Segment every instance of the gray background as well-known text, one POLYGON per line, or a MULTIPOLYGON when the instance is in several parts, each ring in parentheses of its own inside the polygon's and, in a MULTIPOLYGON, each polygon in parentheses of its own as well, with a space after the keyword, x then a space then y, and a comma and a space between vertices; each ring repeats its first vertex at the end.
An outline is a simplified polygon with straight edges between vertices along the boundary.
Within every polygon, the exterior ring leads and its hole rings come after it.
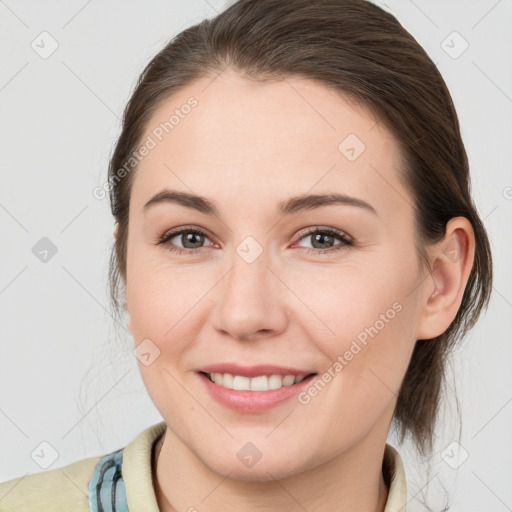
MULTIPOLYGON (((119 130, 119 119, 137 77, 147 62, 174 34, 223 8, 222 1, 34 1, 0 0, 0 38, 2 51, 0 71, 1 188, 0 193, 1 246, 0 277, 1 336, 0 481, 44 470, 54 469, 86 457, 104 454, 127 444, 140 430, 161 420, 141 381, 127 331, 115 325, 108 311, 107 266, 113 228, 107 199, 97 200, 91 191, 105 182, 108 158, 119 130), (45 236, 58 251, 53 255, 45 236)), ((418 461, 409 443, 399 448, 406 468, 409 498, 408 511, 423 510, 418 498, 428 491, 430 503, 444 506, 443 486, 449 490, 451 511, 512 511, 512 381, 511 362, 512 274, 510 270, 512 199, 511 149, 512 143, 512 2, 507 0, 451 1, 389 0, 384 4, 419 41, 439 67, 454 97, 471 166, 474 199, 492 240, 496 273, 493 297, 488 311, 455 355, 450 387, 457 391, 462 409, 462 436, 458 446, 458 426, 453 399, 445 401, 444 429, 437 430, 438 444, 427 475, 425 462, 418 461)), ((397 446, 392 432, 389 442, 397 446)))

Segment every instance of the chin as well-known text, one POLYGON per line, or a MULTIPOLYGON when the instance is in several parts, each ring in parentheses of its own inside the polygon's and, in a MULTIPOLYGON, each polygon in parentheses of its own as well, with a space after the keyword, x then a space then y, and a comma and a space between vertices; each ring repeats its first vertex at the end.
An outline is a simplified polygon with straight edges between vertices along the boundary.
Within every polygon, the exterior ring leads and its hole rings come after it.
POLYGON ((264 453, 257 453, 255 447, 245 446, 231 457, 226 457, 226 451, 219 455, 219 459, 209 460, 203 459, 203 463, 207 465, 212 471, 225 478, 238 481, 255 482, 265 482, 284 479, 302 473, 305 469, 289 463, 293 458, 277 450, 269 457, 265 457, 264 453), (251 450, 254 450, 254 456, 251 461, 251 450))
POLYGON ((222 471, 215 471, 215 468, 212 468, 215 472, 224 478, 237 481, 248 482, 267 482, 284 479, 295 475, 294 471, 288 466, 285 463, 277 465, 271 464, 263 465, 262 463, 252 468, 240 468, 240 466, 222 467, 222 471))

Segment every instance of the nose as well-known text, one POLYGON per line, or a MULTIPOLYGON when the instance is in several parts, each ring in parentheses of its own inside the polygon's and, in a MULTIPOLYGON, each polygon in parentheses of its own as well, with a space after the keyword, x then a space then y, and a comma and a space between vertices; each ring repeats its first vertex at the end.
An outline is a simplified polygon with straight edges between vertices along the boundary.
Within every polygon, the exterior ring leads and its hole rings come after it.
POLYGON ((240 341, 251 341, 276 336, 285 331, 288 318, 286 296, 286 287, 276 274, 275 270, 270 268, 267 254, 264 250, 254 261, 246 260, 235 251, 231 268, 219 284, 214 299, 214 308, 211 313, 214 327, 224 335, 228 335, 240 341))

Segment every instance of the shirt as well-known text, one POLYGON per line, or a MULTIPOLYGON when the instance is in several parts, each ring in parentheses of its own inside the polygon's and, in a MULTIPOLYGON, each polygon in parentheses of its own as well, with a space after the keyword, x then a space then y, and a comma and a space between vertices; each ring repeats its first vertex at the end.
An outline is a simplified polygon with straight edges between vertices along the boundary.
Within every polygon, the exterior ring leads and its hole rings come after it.
MULTIPOLYGON (((157 501, 153 486, 152 471, 153 446, 167 428, 164 421, 147 428, 140 433, 125 447, 102 456, 90 457, 57 469, 49 470, 16 478, 0 484, 0 512, 159 512, 157 501)), ((389 489, 388 496, 384 512, 405 512, 406 498, 406 482, 403 464, 400 456, 396 449, 386 443, 383 464, 383 474, 389 489)))

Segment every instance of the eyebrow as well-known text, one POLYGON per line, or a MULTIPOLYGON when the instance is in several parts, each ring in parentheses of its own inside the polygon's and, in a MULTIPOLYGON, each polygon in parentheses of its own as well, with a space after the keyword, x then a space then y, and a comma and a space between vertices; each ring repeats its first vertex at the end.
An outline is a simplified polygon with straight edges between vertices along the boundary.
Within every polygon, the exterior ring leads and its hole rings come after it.
MULTIPOLYGON (((296 196, 280 202, 278 205, 278 213, 284 216, 325 206, 338 204, 356 207, 366 210, 378 216, 377 212, 373 206, 364 200, 342 194, 337 193, 333 194, 319 194, 296 196)), ((177 204, 194 209, 200 212, 211 215, 219 216, 219 212, 216 206, 209 199, 193 194, 165 189, 155 195, 144 205, 143 210, 146 211, 150 206, 165 203, 172 203, 177 204)))

